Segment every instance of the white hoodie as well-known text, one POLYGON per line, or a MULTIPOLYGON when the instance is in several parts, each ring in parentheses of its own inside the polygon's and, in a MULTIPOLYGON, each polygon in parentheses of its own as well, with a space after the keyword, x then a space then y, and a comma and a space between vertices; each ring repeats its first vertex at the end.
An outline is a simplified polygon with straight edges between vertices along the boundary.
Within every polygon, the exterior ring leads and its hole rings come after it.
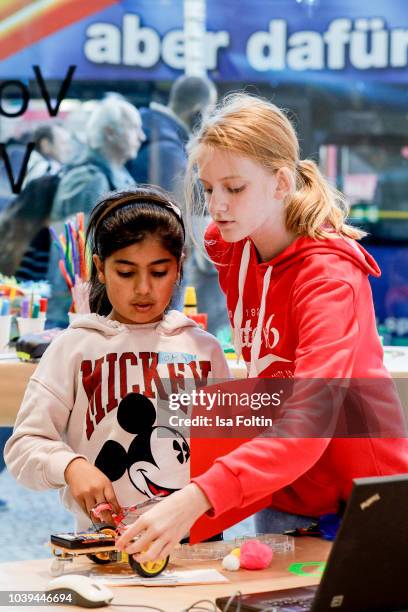
POLYGON ((62 492, 62 499, 65 506, 76 515, 78 530, 90 527, 89 520, 72 497, 64 479, 65 468, 75 457, 85 457, 105 473, 112 482, 119 504, 127 507, 161 492, 171 493, 189 482, 189 442, 181 433, 167 427, 157 426, 156 411, 167 407, 168 393, 177 393, 206 384, 208 380, 229 378, 228 367, 221 348, 215 338, 198 327, 194 322, 178 311, 170 311, 161 321, 149 324, 126 325, 95 314, 85 315, 77 320, 51 344, 43 356, 27 387, 16 421, 14 431, 5 448, 5 459, 9 470, 20 483, 32 489, 65 488, 62 492))

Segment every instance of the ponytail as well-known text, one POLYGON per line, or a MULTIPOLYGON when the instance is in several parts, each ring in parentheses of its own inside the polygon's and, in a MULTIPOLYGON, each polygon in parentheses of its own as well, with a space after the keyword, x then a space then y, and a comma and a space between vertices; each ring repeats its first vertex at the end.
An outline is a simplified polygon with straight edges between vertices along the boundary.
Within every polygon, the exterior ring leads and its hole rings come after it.
POLYGON ((321 173, 316 164, 312 160, 306 159, 298 162, 296 170, 296 189, 294 193, 288 196, 286 203, 286 225, 288 230, 298 235, 307 235, 314 239, 332 238, 334 232, 339 235, 343 235, 356 240, 360 239, 365 235, 363 231, 346 224, 345 220, 349 212, 349 207, 342 193, 328 183, 321 173))
POLYGON ((249 158, 272 173, 283 167, 288 168, 294 179, 295 191, 286 197, 286 228, 297 235, 307 235, 314 239, 331 238, 335 233, 354 239, 361 239, 366 233, 345 223, 350 208, 343 195, 325 179, 314 162, 307 159, 299 161, 299 143, 293 126, 284 112, 269 101, 244 93, 236 93, 227 96, 213 113, 205 119, 200 129, 188 145, 189 161, 186 173, 186 199, 189 215, 188 222, 191 231, 192 217, 201 207, 197 205, 196 170, 203 147, 216 148, 249 158))

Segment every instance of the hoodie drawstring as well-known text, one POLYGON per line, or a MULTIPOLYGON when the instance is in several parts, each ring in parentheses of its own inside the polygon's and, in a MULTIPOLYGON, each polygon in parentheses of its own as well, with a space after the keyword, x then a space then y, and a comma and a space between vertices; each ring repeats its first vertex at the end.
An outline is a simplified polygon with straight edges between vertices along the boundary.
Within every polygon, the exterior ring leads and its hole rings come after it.
POLYGON ((262 343, 262 332, 265 313, 266 305, 266 298, 270 283, 271 273, 272 275, 273 266, 269 266, 264 276, 263 283, 261 302, 256 330, 252 340, 251 353, 251 357, 249 373, 249 377, 256 377, 258 373, 257 365, 262 343))
MULTIPOLYGON (((242 350, 241 333, 243 318, 243 296, 245 284, 250 258, 251 242, 247 240, 242 253, 239 272, 238 283, 238 298, 236 307, 233 318, 234 325, 233 332, 233 342, 238 360, 241 355, 242 350)), ((256 377, 258 373, 257 368, 257 363, 261 349, 262 339, 262 331, 266 307, 266 298, 270 283, 273 266, 269 266, 264 276, 261 301, 256 330, 253 336, 251 351, 251 358, 249 372, 249 377, 256 377)))
POLYGON ((241 330, 243 315, 243 294, 247 273, 250 257, 250 251, 251 245, 248 239, 242 252, 239 272, 238 285, 238 298, 233 319, 234 326, 233 333, 233 343, 237 357, 237 361, 240 358, 242 350, 241 334, 241 330))

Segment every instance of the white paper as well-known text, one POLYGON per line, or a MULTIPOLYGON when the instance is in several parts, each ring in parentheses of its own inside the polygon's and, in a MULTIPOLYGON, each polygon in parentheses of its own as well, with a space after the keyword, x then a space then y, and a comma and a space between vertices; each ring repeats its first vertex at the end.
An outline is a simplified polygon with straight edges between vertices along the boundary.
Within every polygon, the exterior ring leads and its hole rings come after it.
POLYGON ((148 578, 142 577, 137 574, 125 576, 120 576, 104 575, 99 573, 92 576, 95 579, 102 582, 107 585, 114 586, 173 586, 195 584, 201 584, 224 583, 229 581, 226 577, 217 570, 213 569, 196 569, 198 570, 175 571, 166 571, 155 577, 148 578))
POLYGON ((0 361, 18 362, 20 360, 19 359, 16 353, 11 351, 9 352, 0 352, 0 361))

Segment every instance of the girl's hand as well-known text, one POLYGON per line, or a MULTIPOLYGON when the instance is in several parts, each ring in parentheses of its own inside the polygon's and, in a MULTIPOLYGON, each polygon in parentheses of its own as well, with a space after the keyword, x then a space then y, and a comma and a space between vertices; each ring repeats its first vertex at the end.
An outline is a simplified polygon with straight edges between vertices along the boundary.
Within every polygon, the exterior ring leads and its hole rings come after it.
POLYGON ((126 529, 116 543, 117 548, 133 555, 138 562, 155 561, 167 557, 182 538, 187 535, 191 527, 200 516, 212 507, 209 500, 200 488, 191 482, 185 487, 169 496, 139 517, 133 524, 126 529), (132 539, 139 535, 141 536, 136 541, 132 539))
MULTIPOLYGON (((83 458, 77 458, 69 463, 65 471, 64 476, 74 498, 89 518, 91 509, 99 503, 106 502, 110 503, 117 514, 121 510, 116 498, 112 484, 105 474, 93 465, 83 458)), ((102 514, 104 521, 114 525, 112 517, 108 511, 102 514)), ((97 521, 96 517, 91 516, 93 521, 97 521)))

